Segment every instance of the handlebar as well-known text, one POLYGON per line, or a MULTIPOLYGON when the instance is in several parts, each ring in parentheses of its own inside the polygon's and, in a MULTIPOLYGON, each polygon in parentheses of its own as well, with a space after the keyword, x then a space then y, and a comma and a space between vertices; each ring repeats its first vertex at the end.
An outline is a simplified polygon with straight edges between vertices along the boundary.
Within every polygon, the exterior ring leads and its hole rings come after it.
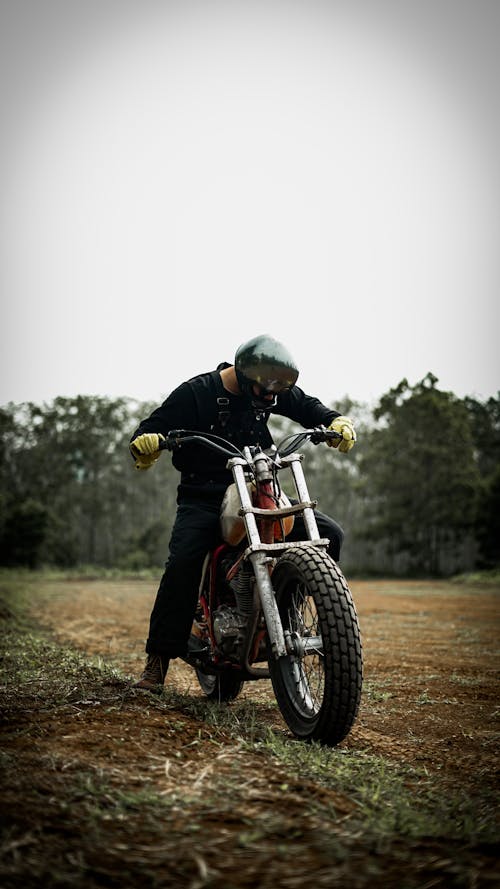
POLYGON ((178 429, 169 431, 165 439, 159 441, 159 450, 167 450, 172 451, 183 446, 182 444, 197 441, 229 457, 242 456, 241 451, 234 445, 230 442, 214 434, 189 430, 178 429))
POLYGON ((308 439, 314 445, 331 440, 342 440, 343 436, 340 434, 323 426, 319 426, 312 429, 306 429, 299 433, 288 436, 283 440, 278 447, 278 452, 281 458, 288 456, 296 450, 303 443, 308 439), (289 444, 285 446, 287 441, 289 444))
MULTIPOLYGON (((159 442, 159 449, 172 451, 181 447, 184 443, 198 442, 230 458, 236 456, 244 457, 240 450, 232 443, 214 434, 190 430, 179 429, 170 431, 164 440, 159 442)), ((315 445, 331 440, 342 439, 342 435, 323 426, 317 426, 286 437, 277 447, 277 452, 280 457, 287 457, 308 439, 315 445)))

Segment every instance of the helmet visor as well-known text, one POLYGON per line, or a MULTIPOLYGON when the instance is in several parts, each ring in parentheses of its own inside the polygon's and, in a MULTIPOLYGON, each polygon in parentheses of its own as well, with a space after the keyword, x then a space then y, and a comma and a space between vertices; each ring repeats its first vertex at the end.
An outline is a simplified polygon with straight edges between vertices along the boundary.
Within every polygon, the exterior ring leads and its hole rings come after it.
POLYGON ((269 393, 277 394, 291 388, 295 384, 298 374, 295 368, 276 365, 277 364, 260 362, 253 366, 250 364, 243 368, 242 371, 246 377, 269 393))

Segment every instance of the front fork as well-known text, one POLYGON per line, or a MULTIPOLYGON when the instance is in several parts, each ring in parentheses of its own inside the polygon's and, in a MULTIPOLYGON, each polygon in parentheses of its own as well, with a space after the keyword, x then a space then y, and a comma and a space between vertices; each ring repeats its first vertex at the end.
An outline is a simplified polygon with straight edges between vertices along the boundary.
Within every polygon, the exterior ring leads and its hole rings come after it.
POLYGON ((296 643, 290 638, 285 639, 282 624, 270 575, 270 570, 276 557, 287 549, 298 546, 310 545, 327 547, 329 541, 320 539, 314 512, 315 503, 310 501, 309 495, 301 463, 302 458, 301 454, 292 454, 282 462, 282 466, 290 466, 299 503, 287 509, 269 510, 261 510, 259 503, 259 485, 269 482, 272 477, 267 456, 261 453, 253 460, 256 471, 257 502, 254 507, 249 493, 243 468, 249 461, 237 457, 230 460, 227 465, 232 471, 240 499, 241 505, 240 513, 244 519, 249 545, 244 555, 252 564, 261 605, 273 654, 275 659, 292 654, 297 654, 296 643), (286 543, 262 542, 256 517, 264 512, 275 513, 274 518, 302 512, 309 541, 300 544, 286 543))

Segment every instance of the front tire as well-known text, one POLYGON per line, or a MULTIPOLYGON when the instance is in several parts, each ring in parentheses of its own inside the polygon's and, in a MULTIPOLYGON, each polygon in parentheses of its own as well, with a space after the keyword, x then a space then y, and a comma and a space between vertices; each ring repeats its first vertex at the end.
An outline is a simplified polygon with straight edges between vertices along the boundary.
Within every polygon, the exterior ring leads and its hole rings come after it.
POLYGON ((278 561, 272 575, 273 586, 285 636, 293 652, 277 660, 269 652, 269 669, 276 698, 284 719, 295 736, 303 740, 314 740, 333 747, 344 739, 353 725, 360 703, 362 679, 362 649, 356 612, 350 591, 343 575, 334 561, 322 549, 297 549, 286 551, 278 561))

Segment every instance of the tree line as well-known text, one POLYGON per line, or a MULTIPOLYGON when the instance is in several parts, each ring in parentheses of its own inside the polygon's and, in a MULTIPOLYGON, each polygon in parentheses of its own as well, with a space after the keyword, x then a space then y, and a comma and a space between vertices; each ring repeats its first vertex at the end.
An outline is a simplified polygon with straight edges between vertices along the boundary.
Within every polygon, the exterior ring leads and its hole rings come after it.
MULTIPOLYGON (((341 562, 346 572, 366 573, 447 575, 476 568, 492 568, 500 565, 500 396, 483 401, 470 397, 460 398, 439 388, 432 373, 411 387, 406 378, 382 397, 374 409, 346 400, 335 408, 355 417, 359 443, 346 456, 324 446, 306 446, 305 469, 311 495, 318 500, 320 509, 340 521, 347 535, 341 562)), ((178 475, 166 453, 149 472, 136 472, 127 446, 132 432, 154 405, 123 399, 81 395, 72 399, 60 397, 47 404, 10 404, 0 408, 0 565, 49 566, 69 568, 88 564, 133 571, 159 566, 166 560, 169 535, 175 513, 178 475)), ((276 443, 295 428, 288 420, 276 417, 270 420, 276 443)))

